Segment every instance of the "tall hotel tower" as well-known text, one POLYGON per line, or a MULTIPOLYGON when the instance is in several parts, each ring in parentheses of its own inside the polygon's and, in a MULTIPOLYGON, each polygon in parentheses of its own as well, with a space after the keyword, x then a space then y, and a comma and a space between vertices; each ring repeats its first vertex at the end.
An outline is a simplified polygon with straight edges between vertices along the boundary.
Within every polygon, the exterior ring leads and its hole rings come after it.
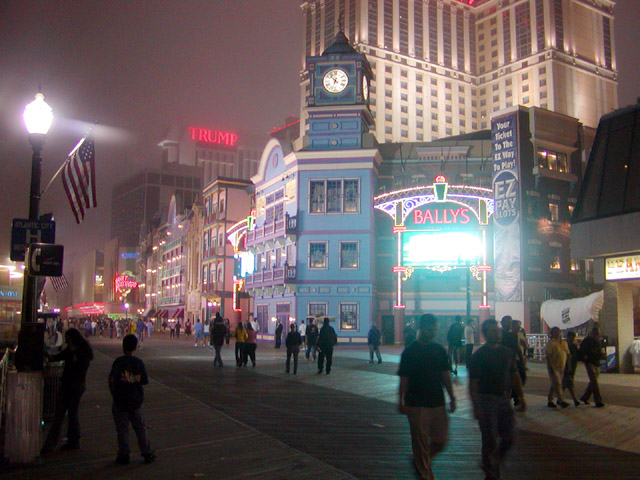
MULTIPOLYGON (((536 106, 574 117, 587 126, 596 126, 600 116, 618 108, 616 64, 613 23, 614 0, 308 0, 301 5, 305 21, 305 48, 302 56, 301 105, 305 106, 309 91, 309 79, 304 58, 319 55, 332 43, 336 33, 341 27, 354 47, 369 58, 374 76, 370 90, 370 105, 375 118, 375 134, 379 142, 427 141, 490 128, 490 117, 493 112, 515 105, 536 106)), ((308 128, 308 120, 303 109, 301 117, 301 134, 308 128)))

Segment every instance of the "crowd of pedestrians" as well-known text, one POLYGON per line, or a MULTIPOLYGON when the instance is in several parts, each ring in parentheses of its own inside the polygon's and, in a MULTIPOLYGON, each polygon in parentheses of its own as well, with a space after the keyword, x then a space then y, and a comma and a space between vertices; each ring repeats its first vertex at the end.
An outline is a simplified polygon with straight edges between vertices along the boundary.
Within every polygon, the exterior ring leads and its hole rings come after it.
MULTIPOLYGON (((447 349, 435 341, 439 324, 435 315, 424 314, 411 333, 416 338, 406 344, 399 363, 399 412, 407 416, 416 475, 421 479, 433 479, 431 460, 445 448, 448 438, 448 412, 454 412, 457 406, 452 384, 452 374, 457 375, 459 366, 464 363, 468 374, 469 397, 482 439, 481 464, 487 480, 499 479, 503 460, 514 444, 515 412, 525 410, 527 406, 523 391, 526 380, 527 340, 520 323, 505 315, 499 324, 494 318, 485 321, 480 325, 485 344, 475 350, 476 329, 471 318, 465 323, 457 316, 447 332, 447 349), (450 400, 447 410, 445 392, 450 400)), ((109 386, 113 399, 112 412, 117 435, 117 464, 128 464, 130 460, 129 425, 133 427, 144 462, 150 463, 156 458, 148 440, 142 407, 144 399, 143 386, 149 382, 144 364, 134 353, 146 338, 151 338, 151 323, 140 318, 112 323, 113 335, 122 339, 123 355, 114 361, 109 376, 109 386)), ((546 364, 550 384, 547 404, 549 408, 568 407, 563 394, 568 391, 575 406, 589 404, 592 394, 597 408, 604 406, 598 383, 598 375, 602 354, 598 329, 594 327, 578 347, 575 332, 569 331, 565 341, 559 328, 553 327, 550 332, 546 350, 546 364), (581 397, 575 396, 574 377, 579 361, 584 363, 590 383, 581 397)), ((68 419, 67 442, 61 449, 72 450, 80 447, 79 405, 85 389, 85 379, 93 354, 85 333, 71 327, 64 333, 65 349, 62 340, 62 323, 50 327, 45 334, 48 356, 51 361, 65 361, 55 415, 42 450, 44 455, 55 448, 65 415, 68 419)), ((307 361, 317 362, 317 374, 332 372, 333 352, 339 338, 326 316, 319 330, 313 317, 299 324, 291 322, 285 339, 286 353, 285 372, 297 375, 301 350, 307 361)), ((256 365, 258 323, 250 319, 245 323, 239 322, 233 330, 229 321, 218 314, 209 322, 196 319, 193 328, 196 346, 209 346, 215 351, 213 365, 223 368, 222 349, 234 337, 236 366, 256 365)), ((381 351, 382 331, 372 322, 367 337, 370 363, 382 363, 381 351)), ((283 325, 278 320, 275 330, 275 348, 280 348, 283 325)), ((180 323, 176 322, 170 334, 178 336, 180 323)), ((186 321, 185 334, 192 328, 186 321)))

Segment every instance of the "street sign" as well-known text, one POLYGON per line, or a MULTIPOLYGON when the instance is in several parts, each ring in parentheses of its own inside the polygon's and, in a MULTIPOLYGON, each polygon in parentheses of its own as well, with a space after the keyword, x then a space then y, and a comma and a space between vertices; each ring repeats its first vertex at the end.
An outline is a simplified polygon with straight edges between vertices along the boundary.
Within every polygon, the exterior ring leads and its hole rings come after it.
POLYGON ((11 246, 10 259, 13 261, 24 261, 27 247, 32 243, 44 243, 51 244, 55 243, 55 221, 43 221, 23 219, 13 219, 12 226, 11 246))
POLYGON ((58 245, 41 243, 32 243, 28 249, 28 264, 27 273, 32 276, 40 276, 57 277, 62 276, 64 248, 62 245, 58 245))

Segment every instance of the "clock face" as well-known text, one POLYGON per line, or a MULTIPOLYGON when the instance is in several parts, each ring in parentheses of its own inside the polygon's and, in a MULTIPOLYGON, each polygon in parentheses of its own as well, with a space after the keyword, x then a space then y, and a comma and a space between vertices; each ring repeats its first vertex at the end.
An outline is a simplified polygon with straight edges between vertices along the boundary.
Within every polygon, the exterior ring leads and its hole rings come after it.
POLYGON ((347 86, 349 80, 347 74, 343 70, 337 69, 332 69, 325 74, 323 78, 323 88, 330 93, 339 93, 343 91, 347 86))
POLYGON ((364 100, 367 101, 369 97, 369 85, 367 77, 363 76, 362 81, 362 92, 364 100))

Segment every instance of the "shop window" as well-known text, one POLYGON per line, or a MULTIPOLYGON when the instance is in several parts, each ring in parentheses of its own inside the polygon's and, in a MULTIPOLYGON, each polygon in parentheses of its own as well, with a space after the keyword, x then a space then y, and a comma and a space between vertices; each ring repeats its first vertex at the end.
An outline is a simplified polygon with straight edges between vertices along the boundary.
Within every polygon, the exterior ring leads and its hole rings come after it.
POLYGON ((339 308, 339 319, 340 323, 339 328, 342 331, 359 331, 359 326, 358 303, 353 302, 353 303, 341 302, 339 308))
POLYGON ((559 220, 559 205, 555 203, 549 203, 549 220, 553 222, 558 222, 559 220))

